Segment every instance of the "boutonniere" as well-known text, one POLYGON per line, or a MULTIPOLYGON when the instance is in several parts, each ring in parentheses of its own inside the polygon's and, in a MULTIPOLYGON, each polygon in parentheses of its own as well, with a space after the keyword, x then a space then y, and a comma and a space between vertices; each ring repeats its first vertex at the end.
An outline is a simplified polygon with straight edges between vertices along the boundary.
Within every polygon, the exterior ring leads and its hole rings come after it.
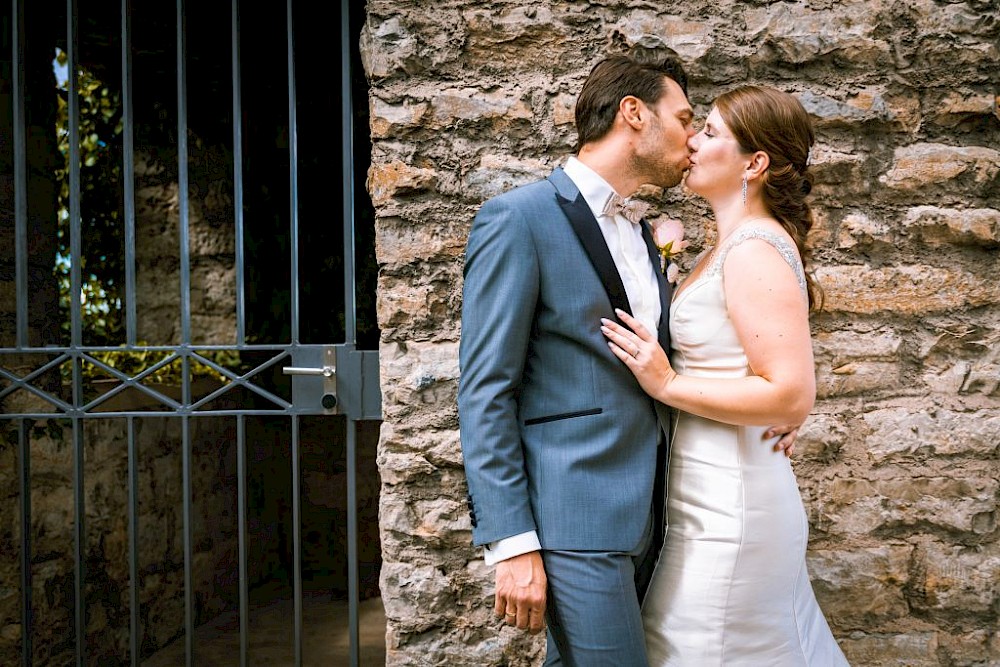
POLYGON ((652 225, 653 241, 659 252, 661 263, 661 271, 670 283, 676 283, 680 268, 670 260, 674 256, 680 253, 688 246, 689 242, 684 239, 684 231, 683 224, 677 219, 659 218, 652 225))

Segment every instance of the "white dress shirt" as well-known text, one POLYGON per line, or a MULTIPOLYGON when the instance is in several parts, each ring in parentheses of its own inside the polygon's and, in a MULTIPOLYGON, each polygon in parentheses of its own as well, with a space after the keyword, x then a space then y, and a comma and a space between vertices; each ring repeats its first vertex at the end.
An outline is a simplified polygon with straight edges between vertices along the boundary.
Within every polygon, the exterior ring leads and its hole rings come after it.
MULTIPOLYGON (((565 173, 576 185, 597 220, 602 233, 623 283, 633 315, 656 337, 661 310, 656 272, 658 268, 651 262, 646 243, 642 236, 640 225, 632 223, 620 215, 608 216, 603 214, 606 202, 615 190, 603 178, 575 157, 570 157, 564 167, 565 173)), ((529 531, 493 542, 484 546, 484 558, 488 566, 524 553, 539 550, 540 546, 536 531, 529 531)))

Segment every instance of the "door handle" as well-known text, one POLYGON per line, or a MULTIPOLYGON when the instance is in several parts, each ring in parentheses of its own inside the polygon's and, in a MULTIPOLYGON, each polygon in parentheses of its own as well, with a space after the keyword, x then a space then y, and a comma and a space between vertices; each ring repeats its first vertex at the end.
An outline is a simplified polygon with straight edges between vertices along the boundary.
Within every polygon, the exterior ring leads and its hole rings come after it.
POLYGON ((337 385, 336 367, 332 365, 325 365, 321 367, 282 367, 283 375, 323 377, 323 393, 320 400, 320 404, 325 411, 333 411, 337 406, 338 402, 336 385, 337 385))
POLYGON ((334 378, 336 375, 336 369, 331 366, 325 366, 321 368, 305 367, 282 367, 283 374, 288 375, 321 376, 325 378, 334 378))

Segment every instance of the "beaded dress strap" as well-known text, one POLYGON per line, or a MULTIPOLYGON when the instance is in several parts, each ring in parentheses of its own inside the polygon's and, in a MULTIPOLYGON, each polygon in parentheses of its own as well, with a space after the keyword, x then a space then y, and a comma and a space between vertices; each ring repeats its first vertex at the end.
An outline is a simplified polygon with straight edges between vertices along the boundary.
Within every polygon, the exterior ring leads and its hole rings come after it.
POLYGON ((773 246, 793 270, 803 293, 808 293, 804 271, 795 248, 782 236, 772 231, 756 227, 748 227, 736 231, 725 243, 711 267, 709 267, 708 273, 712 275, 721 273, 725 260, 730 250, 746 240, 753 239, 763 240, 773 246))

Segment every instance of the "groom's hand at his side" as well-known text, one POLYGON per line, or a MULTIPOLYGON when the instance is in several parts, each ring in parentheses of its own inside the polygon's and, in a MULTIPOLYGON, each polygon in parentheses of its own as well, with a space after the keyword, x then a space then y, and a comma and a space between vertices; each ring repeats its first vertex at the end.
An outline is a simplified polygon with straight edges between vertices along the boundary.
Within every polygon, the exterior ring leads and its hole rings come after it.
POLYGON ((544 629, 544 615, 546 608, 547 579, 540 551, 532 551, 496 563, 496 587, 495 610, 496 615, 504 618, 506 623, 535 634, 544 629))

